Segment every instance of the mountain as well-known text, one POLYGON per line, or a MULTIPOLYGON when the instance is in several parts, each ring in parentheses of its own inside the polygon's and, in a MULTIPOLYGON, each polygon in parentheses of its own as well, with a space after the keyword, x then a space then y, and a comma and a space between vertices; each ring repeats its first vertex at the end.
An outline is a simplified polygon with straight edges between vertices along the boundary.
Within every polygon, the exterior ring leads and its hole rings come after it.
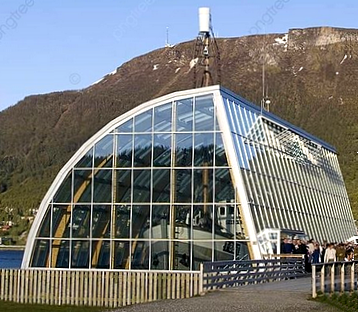
MULTIPOLYGON (((13 219, 17 225, 10 234, 19 235, 29 226, 27 218, 19 218, 31 214, 39 205, 46 191, 59 170, 83 143, 109 121, 143 102, 174 91, 193 88, 193 71, 191 67, 195 42, 191 41, 156 50, 125 63, 96 83, 85 89, 30 96, 0 113, 0 221, 13 219)), ((286 34, 257 35, 217 40, 221 57, 221 85, 256 103, 260 103, 262 90, 262 63, 265 58, 266 83, 271 101, 270 111, 337 147, 340 163, 355 217, 358 218, 358 90, 357 86, 358 64, 358 30, 323 27, 302 29, 292 29, 286 34)))

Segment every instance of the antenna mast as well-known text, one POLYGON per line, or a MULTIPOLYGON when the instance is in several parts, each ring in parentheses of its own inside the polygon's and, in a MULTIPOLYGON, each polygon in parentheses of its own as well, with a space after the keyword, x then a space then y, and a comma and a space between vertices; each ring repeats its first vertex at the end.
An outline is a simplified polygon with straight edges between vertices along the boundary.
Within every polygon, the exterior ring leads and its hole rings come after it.
POLYGON ((211 69, 212 61, 210 60, 214 59, 217 64, 217 72, 216 83, 220 83, 221 78, 220 69, 220 56, 218 46, 213 33, 211 22, 211 17, 210 8, 204 7, 199 8, 199 34, 196 40, 195 50, 194 55, 194 88, 199 87, 205 87, 214 84, 214 81, 211 69), (201 81, 199 82, 197 78, 200 70, 202 73, 201 81))

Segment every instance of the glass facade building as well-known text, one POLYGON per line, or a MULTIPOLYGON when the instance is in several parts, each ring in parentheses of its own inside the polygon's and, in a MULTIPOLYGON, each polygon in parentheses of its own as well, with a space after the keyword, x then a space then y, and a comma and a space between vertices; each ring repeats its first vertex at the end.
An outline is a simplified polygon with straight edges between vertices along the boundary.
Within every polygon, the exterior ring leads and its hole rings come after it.
POLYGON ((257 107, 222 87, 213 86, 173 93, 140 105, 109 123, 82 146, 61 170, 43 200, 29 235, 22 267, 30 267, 140 270, 198 270, 200 262, 207 261, 242 259, 258 259, 268 253, 279 253, 280 232, 300 233, 320 241, 343 241, 356 233, 350 205, 334 148, 300 129, 257 107))

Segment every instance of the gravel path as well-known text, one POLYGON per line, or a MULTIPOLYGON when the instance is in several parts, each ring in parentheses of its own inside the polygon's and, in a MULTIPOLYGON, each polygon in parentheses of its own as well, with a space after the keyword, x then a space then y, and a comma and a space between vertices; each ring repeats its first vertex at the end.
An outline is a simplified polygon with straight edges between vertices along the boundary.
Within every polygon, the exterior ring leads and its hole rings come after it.
POLYGON ((144 312, 149 311, 192 312, 196 311, 215 312, 237 311, 254 312, 281 312, 285 311, 290 312, 322 311, 327 312, 338 312, 338 309, 325 304, 310 300, 310 278, 301 278, 301 279, 279 282, 233 288, 210 292, 204 296, 186 299, 172 300, 166 300, 149 303, 135 305, 118 309, 117 312, 144 312))

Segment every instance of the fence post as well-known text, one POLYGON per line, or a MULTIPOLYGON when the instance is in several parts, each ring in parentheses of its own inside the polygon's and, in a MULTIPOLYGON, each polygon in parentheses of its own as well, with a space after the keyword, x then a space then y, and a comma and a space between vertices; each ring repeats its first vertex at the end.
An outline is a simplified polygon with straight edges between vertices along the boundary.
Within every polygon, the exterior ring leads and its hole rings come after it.
POLYGON ((202 295, 204 294, 203 286, 204 280, 204 276, 203 263, 200 263, 200 269, 199 284, 199 294, 202 295))
POLYGON ((341 277, 341 292, 342 294, 345 290, 345 265, 344 262, 341 266, 341 271, 340 269, 341 277))
MULTIPOLYGON (((324 293, 325 291, 325 269, 326 267, 324 263, 323 264, 321 270, 321 292, 324 293)), ((327 273, 328 275, 328 272, 327 273)))
POLYGON ((312 265, 312 298, 316 298, 317 297, 316 284, 316 265, 312 265))
POLYGON ((332 294, 335 290, 335 264, 333 263, 330 270, 330 274, 331 290, 332 294))
POLYGON ((354 281, 355 267, 355 262, 353 262, 351 266, 351 275, 350 273, 351 277, 351 291, 354 291, 355 279, 354 281))

